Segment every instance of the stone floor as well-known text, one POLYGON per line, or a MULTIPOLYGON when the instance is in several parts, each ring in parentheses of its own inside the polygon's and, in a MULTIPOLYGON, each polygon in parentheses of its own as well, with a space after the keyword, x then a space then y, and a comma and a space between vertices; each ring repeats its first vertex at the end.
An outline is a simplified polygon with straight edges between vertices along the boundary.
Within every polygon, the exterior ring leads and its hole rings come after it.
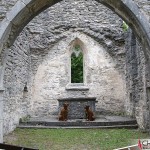
POLYGON ((87 121, 84 119, 70 119, 67 121, 58 121, 58 117, 56 116, 43 117, 39 118, 37 117, 31 118, 27 121, 25 122, 21 122, 19 126, 21 128, 56 128, 136 128, 138 127, 137 124, 136 120, 133 118, 118 116, 108 116, 100 115, 93 121, 87 121))

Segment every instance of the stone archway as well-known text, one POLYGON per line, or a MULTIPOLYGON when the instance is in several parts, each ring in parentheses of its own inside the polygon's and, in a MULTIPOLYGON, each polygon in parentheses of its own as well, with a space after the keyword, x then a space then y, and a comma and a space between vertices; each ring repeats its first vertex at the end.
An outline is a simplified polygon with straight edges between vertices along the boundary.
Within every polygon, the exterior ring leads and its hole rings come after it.
MULTIPOLYGON (((4 49, 3 48, 3 45, 7 42, 8 45, 11 46, 20 32, 21 32, 25 25, 37 15, 44 10, 49 7, 63 0, 42 0, 44 1, 39 0, 33 1, 35 0, 19 0, 9 13, 8 11, 5 19, 1 22, 0 43, 0 50, 4 49)), ((136 5, 132 0, 113 0, 115 1, 109 0, 95 0, 98 2, 103 4, 108 7, 122 18, 122 19, 126 21, 131 28, 135 33, 146 49, 145 51, 147 55, 149 53, 148 49, 150 48, 150 30, 149 23, 146 19, 142 14, 136 5)))
MULTIPOLYGON (((0 50, 2 50, 3 49, 5 45, 10 46, 12 45, 18 35, 29 21, 39 13, 46 9, 47 8, 61 1, 62 0, 42 0, 44 1, 38 0, 21 0, 16 3, 16 4, 12 9, 6 16, 6 18, 2 21, 1 25, 0 34, 0 50)), ((145 53, 147 57, 148 58, 149 58, 149 54, 150 44, 150 30, 148 21, 142 15, 137 7, 132 0, 113 0, 115 1, 109 0, 95 0, 98 2, 103 4, 112 9, 112 11, 116 12, 119 16, 125 20, 136 34, 137 36, 140 40, 145 48, 145 53)), ((2 111, 3 106, 1 102, 1 106, 0 107, 2 111)), ((3 118, 1 118, 0 117, 1 123, 3 118)))

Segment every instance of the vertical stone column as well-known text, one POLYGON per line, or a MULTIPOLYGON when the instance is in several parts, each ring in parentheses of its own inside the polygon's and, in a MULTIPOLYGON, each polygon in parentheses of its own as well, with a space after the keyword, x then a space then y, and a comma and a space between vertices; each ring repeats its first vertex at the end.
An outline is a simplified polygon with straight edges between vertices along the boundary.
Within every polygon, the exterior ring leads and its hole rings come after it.
POLYGON ((3 85, 3 79, 4 71, 2 66, 0 66, 0 143, 4 142, 3 141, 3 90, 4 92, 3 85))
POLYGON ((0 90, 0 143, 4 142, 3 141, 3 90, 0 90))

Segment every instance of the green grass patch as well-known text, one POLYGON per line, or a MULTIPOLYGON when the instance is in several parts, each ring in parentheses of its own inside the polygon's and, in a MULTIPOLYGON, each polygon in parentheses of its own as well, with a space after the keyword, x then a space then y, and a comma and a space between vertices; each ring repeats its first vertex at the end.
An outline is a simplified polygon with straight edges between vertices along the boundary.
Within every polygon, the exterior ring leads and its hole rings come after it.
POLYGON ((130 145, 131 141, 134 139, 150 138, 149 137, 148 133, 143 133, 137 130, 121 129, 16 129, 15 131, 5 137, 4 139, 6 143, 21 146, 34 148, 38 148, 41 150, 109 150, 130 145))

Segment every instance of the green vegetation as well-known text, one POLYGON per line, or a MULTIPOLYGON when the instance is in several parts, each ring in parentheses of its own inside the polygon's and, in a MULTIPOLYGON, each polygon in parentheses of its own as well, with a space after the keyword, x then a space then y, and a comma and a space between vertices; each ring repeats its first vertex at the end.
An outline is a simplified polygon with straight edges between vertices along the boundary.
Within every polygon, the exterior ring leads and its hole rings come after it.
POLYGON ((122 27, 124 32, 126 32, 128 30, 129 26, 123 21, 122 27))
POLYGON ((38 148, 41 150, 80 150, 84 149, 89 150, 113 150, 111 149, 127 146, 132 142, 132 139, 147 138, 149 137, 149 135, 145 133, 143 133, 137 130, 121 129, 16 129, 14 132, 5 137, 5 142, 10 144, 27 147, 38 148))
POLYGON ((22 118, 21 117, 19 121, 20 123, 23 122, 28 122, 30 119, 31 117, 32 116, 28 115, 22 118))
POLYGON ((74 47, 76 52, 77 52, 77 54, 73 53, 71 56, 71 83, 83 83, 83 55, 81 51, 80 50, 80 45, 79 47, 78 45, 74 47))

